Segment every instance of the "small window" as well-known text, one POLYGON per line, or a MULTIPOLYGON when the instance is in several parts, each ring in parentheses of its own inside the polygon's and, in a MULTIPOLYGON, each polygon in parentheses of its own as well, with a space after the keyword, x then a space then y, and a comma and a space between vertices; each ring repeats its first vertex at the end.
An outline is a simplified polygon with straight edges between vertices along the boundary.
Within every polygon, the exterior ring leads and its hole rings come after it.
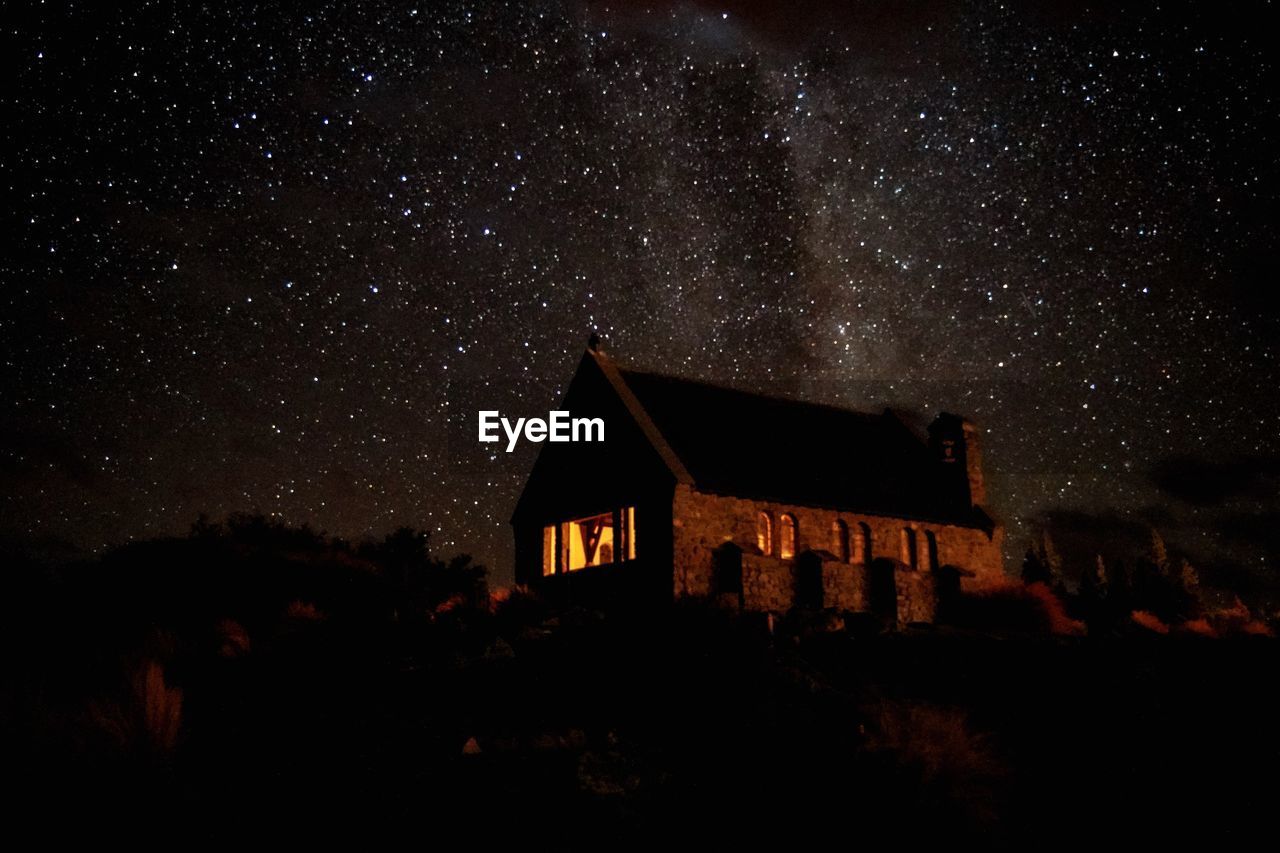
POLYGON ((780 558, 785 559, 791 559, 795 556, 797 544, 797 523, 795 517, 789 513, 781 516, 781 524, 780 558))
POLYGON ((849 530, 847 523, 842 520, 838 519, 832 522, 831 535, 831 551, 841 562, 848 562, 850 555, 849 530))
POLYGON ((542 572, 543 576, 553 575, 556 570, 557 538, 557 528, 554 524, 543 527, 542 560, 542 572))
POLYGON ((626 559, 631 560, 635 559, 636 555, 635 536, 635 506, 630 506, 623 509, 624 519, 624 525, 623 530, 625 537, 625 547, 626 559))
POLYGON ((766 512, 759 512, 757 516, 757 545, 760 551, 764 555, 771 555, 773 552, 773 526, 771 516, 766 512))
POLYGON ((869 525, 864 522, 858 523, 855 537, 853 561, 865 565, 870 563, 872 558, 871 533, 869 525))
POLYGON ((935 534, 931 531, 925 531, 926 557, 926 567, 931 571, 936 571, 938 567, 938 563, 937 542, 935 534))
POLYGON ((904 528, 901 533, 901 550, 900 559, 902 563, 914 569, 917 567, 917 553, 916 530, 909 528, 904 528))

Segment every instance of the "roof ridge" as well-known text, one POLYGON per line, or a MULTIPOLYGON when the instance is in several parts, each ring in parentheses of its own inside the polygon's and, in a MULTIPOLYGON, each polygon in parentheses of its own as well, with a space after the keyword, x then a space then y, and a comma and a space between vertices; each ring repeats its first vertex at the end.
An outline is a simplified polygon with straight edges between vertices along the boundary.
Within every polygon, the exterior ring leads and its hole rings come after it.
POLYGON ((674 450, 645 407, 628 384, 622 370, 607 354, 596 349, 588 348, 587 353, 595 362, 607 381, 654 449, 662 459, 678 482, 692 484, 694 479, 683 461, 674 450))
POLYGON ((778 394, 749 390, 729 385, 662 372, 625 366, 614 360, 613 365, 622 375, 638 375, 720 390, 768 401, 824 409, 864 418, 868 420, 883 420, 888 408, 878 413, 829 403, 816 401, 778 394))

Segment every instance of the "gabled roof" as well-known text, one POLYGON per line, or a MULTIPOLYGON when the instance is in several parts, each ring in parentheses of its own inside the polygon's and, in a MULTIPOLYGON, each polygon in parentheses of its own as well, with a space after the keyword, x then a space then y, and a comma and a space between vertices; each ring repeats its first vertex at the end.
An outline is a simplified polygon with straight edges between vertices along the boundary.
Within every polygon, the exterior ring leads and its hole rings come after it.
POLYGON ((876 415, 826 405, 770 396, 624 367, 600 351, 589 350, 676 478, 703 491, 753 499, 979 526, 990 524, 985 514, 958 496, 947 472, 925 441, 888 410, 876 415))

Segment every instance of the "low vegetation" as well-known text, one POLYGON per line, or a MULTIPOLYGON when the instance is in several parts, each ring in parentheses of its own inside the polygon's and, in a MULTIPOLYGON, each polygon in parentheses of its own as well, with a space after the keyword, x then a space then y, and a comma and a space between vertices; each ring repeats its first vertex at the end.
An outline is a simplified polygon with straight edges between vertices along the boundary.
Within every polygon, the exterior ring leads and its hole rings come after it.
POLYGON ((656 612, 608 613, 554 606, 522 590, 489 590, 483 566, 432 553, 428 534, 408 529, 358 544, 242 515, 217 524, 201 520, 186 537, 131 544, 92 561, 58 568, 11 562, 3 615, 11 664, 2 714, 14 810, 52 835, 122 826, 183 842, 268 826, 327 841, 339 826, 371 836, 409 832, 491 840, 502 833, 557 847, 656 841, 689 832, 739 839, 844 837, 914 846, 972 840, 991 846, 1082 842, 1132 833, 1147 843, 1179 841, 1261 819, 1251 807, 1272 783, 1251 771, 1280 752, 1272 720, 1278 708, 1265 676, 1276 661, 1268 626, 1242 605, 1205 609, 1136 571, 1121 599, 1111 575, 1104 595, 1028 571, 1025 583, 954 602, 943 625, 890 630, 868 618, 797 613, 773 622, 691 601, 656 612))

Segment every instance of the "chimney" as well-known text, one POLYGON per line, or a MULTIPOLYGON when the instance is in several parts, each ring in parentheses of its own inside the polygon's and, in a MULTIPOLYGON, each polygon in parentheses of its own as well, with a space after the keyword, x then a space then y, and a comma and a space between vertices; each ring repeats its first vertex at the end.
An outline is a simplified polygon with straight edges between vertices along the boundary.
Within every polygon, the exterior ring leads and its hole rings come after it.
POLYGON ((971 422, 957 415, 943 412, 929 426, 930 445, 936 457, 948 471, 944 475, 953 486, 957 497, 974 506, 979 506, 985 503, 986 498, 978 430, 971 422))

